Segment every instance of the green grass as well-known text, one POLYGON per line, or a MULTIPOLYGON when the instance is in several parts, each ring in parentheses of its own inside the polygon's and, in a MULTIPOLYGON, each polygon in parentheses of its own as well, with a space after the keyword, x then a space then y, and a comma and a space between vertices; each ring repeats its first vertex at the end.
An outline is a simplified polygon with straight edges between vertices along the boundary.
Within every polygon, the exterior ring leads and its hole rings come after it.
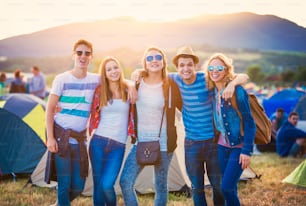
MULTIPOLYGON (((282 179, 292 172, 294 168, 300 164, 304 159, 284 158, 279 158, 276 154, 268 153, 266 154, 252 157, 251 168, 262 178, 239 183, 239 195, 242 205, 249 206, 285 206, 283 205, 298 206, 305 205, 306 201, 306 188, 302 188, 287 184, 281 183, 282 179)), ((11 179, 5 179, 0 182, 0 206, 42 206, 54 203, 56 196, 56 192, 54 189, 42 188, 29 185, 25 187, 28 178, 18 178, 15 182, 11 179)), ((191 198, 187 198, 183 193, 181 195, 170 193, 168 206, 192 206, 193 204, 191 198)), ((154 194, 149 194, 147 195, 139 195, 139 205, 152 206, 154 205, 154 194)), ((81 196, 72 202, 72 206, 83 206, 92 205, 92 197, 81 196)), ((212 192, 210 188, 206 189, 208 205, 213 206, 211 199, 212 192)), ((124 205, 122 198, 118 195, 118 205, 124 205)))

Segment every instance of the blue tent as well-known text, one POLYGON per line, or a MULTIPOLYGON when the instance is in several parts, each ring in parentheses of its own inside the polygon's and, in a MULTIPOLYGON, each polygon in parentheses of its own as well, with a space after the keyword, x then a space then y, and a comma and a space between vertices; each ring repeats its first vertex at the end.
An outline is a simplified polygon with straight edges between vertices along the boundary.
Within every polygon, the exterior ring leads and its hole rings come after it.
POLYGON ((289 114, 292 110, 293 111, 297 103, 302 96, 306 94, 304 93, 306 92, 294 89, 285 89, 276 93, 268 99, 264 99, 262 103, 263 106, 268 117, 272 115, 276 110, 278 108, 283 108, 285 112, 289 114))
POLYGON ((0 96, 0 169, 0 173, 4 174, 28 174, 32 173, 38 163, 46 150, 45 108, 45 102, 39 98, 29 94, 21 94, 11 94, 0 96))
POLYGON ((302 96, 304 97, 301 97, 294 110, 295 111, 299 114, 299 119, 303 121, 305 121, 306 119, 306 95, 302 96))

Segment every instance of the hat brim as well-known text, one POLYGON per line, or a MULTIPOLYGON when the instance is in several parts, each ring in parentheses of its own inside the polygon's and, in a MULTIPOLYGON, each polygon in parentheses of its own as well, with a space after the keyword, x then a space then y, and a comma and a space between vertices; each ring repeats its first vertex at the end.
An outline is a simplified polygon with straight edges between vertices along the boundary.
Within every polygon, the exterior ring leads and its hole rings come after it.
POLYGON ((193 59, 194 63, 194 64, 198 64, 199 62, 199 57, 195 55, 189 54, 181 54, 177 55, 174 57, 172 61, 174 65, 178 65, 177 64, 178 59, 182 56, 189 56, 193 59))

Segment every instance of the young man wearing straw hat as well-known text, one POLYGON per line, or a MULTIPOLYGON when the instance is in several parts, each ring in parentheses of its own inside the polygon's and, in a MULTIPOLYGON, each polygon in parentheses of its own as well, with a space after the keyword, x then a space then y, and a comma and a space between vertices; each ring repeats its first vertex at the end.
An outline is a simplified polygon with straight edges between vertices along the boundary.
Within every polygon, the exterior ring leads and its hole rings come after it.
MULTIPOLYGON (((210 182, 213 188, 213 199, 214 205, 223 205, 225 204, 221 189, 221 176, 218 165, 217 145, 214 141, 214 129, 212 115, 212 93, 207 89, 204 72, 197 72, 196 67, 199 62, 199 57, 195 55, 191 47, 185 46, 178 49, 176 56, 173 58, 173 62, 177 69, 177 73, 170 73, 169 77, 173 79, 177 84, 180 90, 183 102, 182 113, 183 121, 185 129, 185 162, 187 173, 192 185, 192 194, 194 205, 199 206, 207 205, 205 196, 204 185, 205 187, 204 180, 205 168, 210 182), (207 167, 204 167, 205 162, 207 167)), ((247 74, 238 74, 234 80, 228 84, 222 95, 223 98, 229 98, 233 95, 236 85, 245 83, 248 79, 247 74)))

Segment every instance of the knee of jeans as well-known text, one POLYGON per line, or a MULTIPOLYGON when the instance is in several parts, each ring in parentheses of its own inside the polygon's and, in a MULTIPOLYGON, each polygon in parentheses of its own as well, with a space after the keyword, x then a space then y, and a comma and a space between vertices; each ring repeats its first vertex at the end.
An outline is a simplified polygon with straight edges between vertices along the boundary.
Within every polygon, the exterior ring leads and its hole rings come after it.
POLYGON ((205 193, 204 188, 192 188, 192 193, 195 194, 204 193, 204 191, 205 193))
POLYGON ((221 191, 222 189, 222 193, 226 196, 227 195, 231 195, 236 193, 236 189, 234 188, 224 188, 222 185, 221 191))
POLYGON ((127 177, 121 176, 120 181, 119 179, 119 184, 121 188, 121 190, 128 190, 133 189, 133 185, 132 183, 127 177))
POLYGON ((100 187, 102 190, 107 191, 112 191, 114 189, 114 185, 110 183, 104 182, 106 183, 101 184, 100 187))

